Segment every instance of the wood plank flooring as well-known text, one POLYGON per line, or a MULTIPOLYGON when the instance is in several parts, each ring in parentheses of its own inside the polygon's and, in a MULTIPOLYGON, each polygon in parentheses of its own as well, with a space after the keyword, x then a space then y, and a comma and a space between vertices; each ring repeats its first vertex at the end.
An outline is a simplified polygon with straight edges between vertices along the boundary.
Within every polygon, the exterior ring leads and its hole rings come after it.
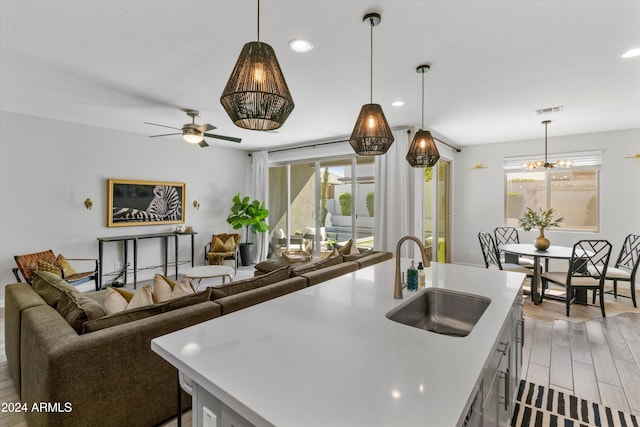
POLYGON ((640 310, 633 307, 631 301, 619 298, 617 302, 610 295, 604 299, 607 318, 602 318, 599 307, 571 305, 571 317, 564 316, 565 304, 561 301, 545 300, 542 305, 535 306, 526 298, 524 307, 525 323, 525 340, 523 356, 523 376, 530 381, 640 416, 640 310))
MULTIPOLYGON (((567 392, 591 401, 600 403, 635 414, 640 416, 640 309, 635 309, 629 299, 619 298, 616 302, 611 295, 605 298, 607 318, 602 319, 599 307, 574 305, 571 309, 571 317, 566 318, 564 302, 545 300, 542 305, 534 306, 527 297, 524 305, 525 325, 525 339, 523 355, 523 377, 532 382, 567 392)), ((18 397, 9 374, 4 351, 4 310, 0 309, 0 389, 0 402, 18 402, 18 397)), ((26 422, 22 414, 0 413, 0 427, 26 427, 26 422)), ((183 426, 191 426, 191 412, 183 414, 183 426)), ((178 424, 175 419, 162 426, 173 427, 178 424)))

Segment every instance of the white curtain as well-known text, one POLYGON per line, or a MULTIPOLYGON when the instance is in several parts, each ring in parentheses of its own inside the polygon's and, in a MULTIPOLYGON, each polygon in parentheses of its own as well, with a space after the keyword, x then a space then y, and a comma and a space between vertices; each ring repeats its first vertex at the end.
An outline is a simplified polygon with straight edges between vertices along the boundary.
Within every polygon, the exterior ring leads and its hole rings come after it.
MULTIPOLYGON (((252 198, 264 202, 268 209, 268 175, 269 165, 268 167, 269 156, 267 151, 252 152, 252 186, 251 188, 252 198)), ((268 251, 268 232, 256 236, 254 259, 254 264, 267 258, 268 251)))
MULTIPOLYGON (((375 189, 374 210, 375 214, 374 229, 374 239, 376 249, 394 252, 398 241, 402 236, 415 234, 415 215, 416 207, 415 186, 417 169, 410 166, 405 157, 410 143, 407 129, 393 131, 394 142, 385 155, 377 156, 375 162, 375 189)), ((408 256, 413 253, 413 248, 408 252, 406 248, 414 245, 407 245, 403 247, 402 256, 408 256)))

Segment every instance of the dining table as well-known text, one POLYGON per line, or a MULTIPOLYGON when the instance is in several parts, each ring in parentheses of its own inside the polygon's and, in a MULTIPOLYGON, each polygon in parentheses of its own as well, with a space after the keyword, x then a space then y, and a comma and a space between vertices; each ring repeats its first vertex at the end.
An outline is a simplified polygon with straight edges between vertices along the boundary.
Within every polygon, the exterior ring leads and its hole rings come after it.
MULTIPOLYGON (((531 300, 536 305, 540 304, 541 298, 538 289, 541 284, 541 264, 540 262, 542 258, 549 259, 565 259, 570 260, 573 252, 573 247, 558 246, 554 245, 545 250, 539 250, 532 244, 516 243, 518 244, 505 244, 499 245, 498 249, 506 253, 514 254, 520 256, 529 256, 533 258, 534 262, 534 274, 531 283, 531 300)), ((576 302, 581 303, 586 303, 586 290, 576 295, 576 302)))

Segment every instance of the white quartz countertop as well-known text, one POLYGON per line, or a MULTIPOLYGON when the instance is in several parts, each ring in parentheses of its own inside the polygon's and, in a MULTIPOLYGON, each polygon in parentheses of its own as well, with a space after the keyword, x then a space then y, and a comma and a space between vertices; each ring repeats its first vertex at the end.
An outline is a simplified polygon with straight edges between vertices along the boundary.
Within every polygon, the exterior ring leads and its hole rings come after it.
MULTIPOLYGON (((526 275, 459 265, 433 263, 426 271, 426 286, 456 290, 485 296, 491 299, 490 304, 468 337, 450 337, 399 324, 386 318, 387 312, 416 294, 404 289, 404 300, 393 299, 395 258, 297 292, 154 339, 152 349, 209 392, 254 424, 285 426, 456 426, 526 275)), ((403 259, 403 269, 408 268, 408 261, 403 259)))

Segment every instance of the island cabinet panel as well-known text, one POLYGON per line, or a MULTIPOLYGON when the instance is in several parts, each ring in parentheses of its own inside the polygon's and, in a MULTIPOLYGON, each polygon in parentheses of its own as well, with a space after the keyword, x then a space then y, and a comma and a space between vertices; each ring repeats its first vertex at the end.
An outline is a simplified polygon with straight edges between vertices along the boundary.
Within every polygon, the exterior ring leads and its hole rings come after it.
POLYGON ((488 361, 482 380, 484 402, 482 408, 483 419, 482 426, 486 427, 509 426, 515 403, 517 388, 521 375, 523 335, 522 296, 519 294, 512 308, 511 313, 504 325, 500 334, 493 352, 488 361))

